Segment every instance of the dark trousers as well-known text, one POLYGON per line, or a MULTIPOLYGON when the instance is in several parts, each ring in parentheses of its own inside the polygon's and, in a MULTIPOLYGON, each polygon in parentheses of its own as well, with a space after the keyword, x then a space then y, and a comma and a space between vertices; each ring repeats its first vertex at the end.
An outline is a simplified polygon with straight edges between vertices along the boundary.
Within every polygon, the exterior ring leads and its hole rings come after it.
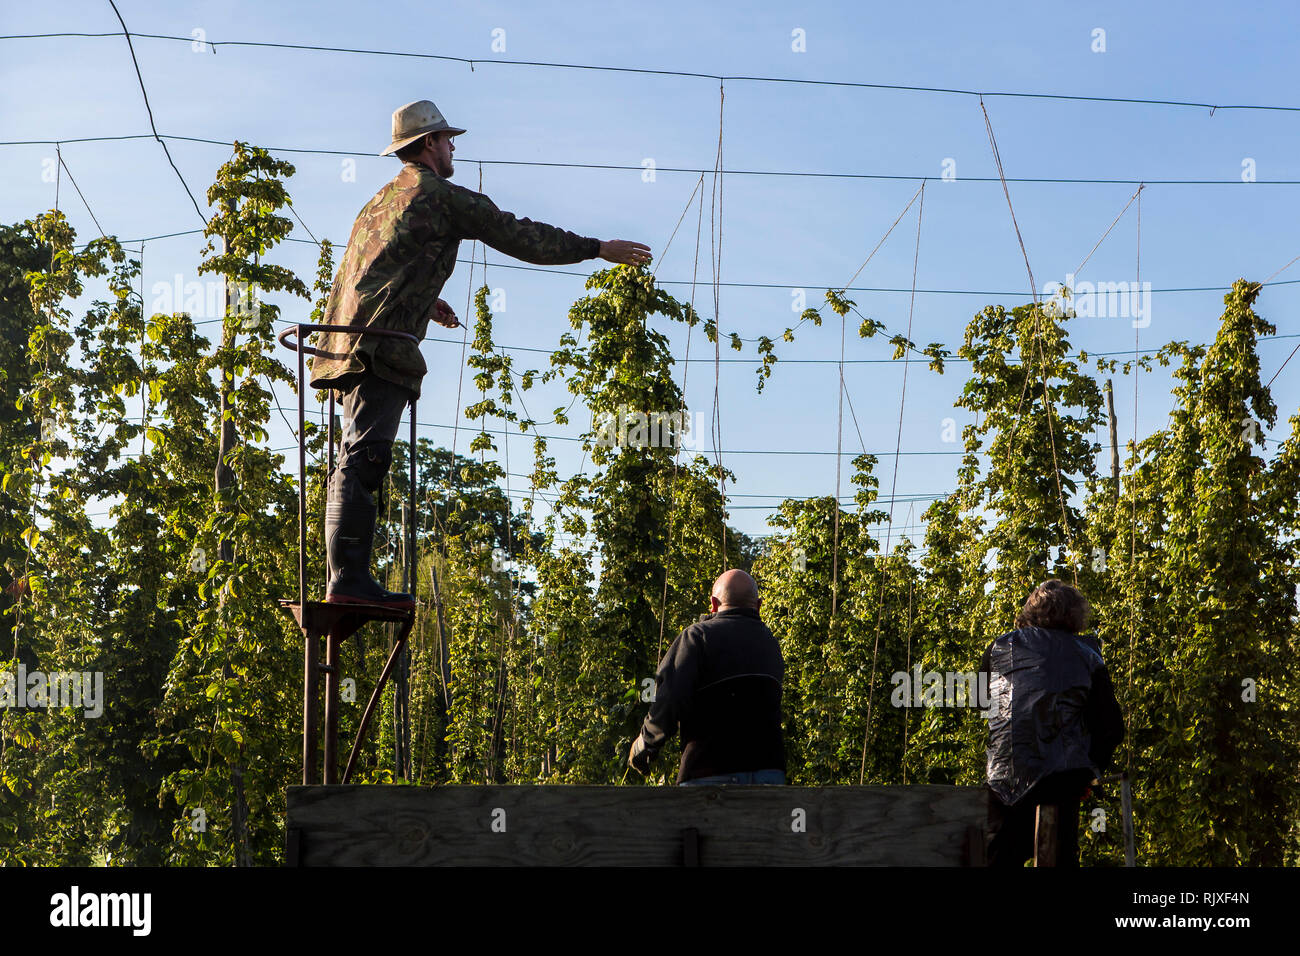
POLYGON ((1013 806, 1005 806, 994 792, 989 791, 987 827, 987 865, 991 867, 1020 867, 1033 858, 1037 806, 1054 805, 1058 811, 1056 867, 1078 867, 1078 833, 1080 802, 1092 777, 1091 771, 1065 771, 1047 776, 1032 788, 1013 806))
POLYGON ((784 785, 786 781, 785 773, 779 769, 758 770, 706 776, 683 781, 677 785, 682 786, 754 785, 784 785))
POLYGON ((340 382, 337 389, 342 395, 343 422, 340 454, 331 483, 329 501, 376 505, 376 494, 391 465, 393 444, 404 412, 415 396, 411 391, 374 375, 364 374, 340 382))

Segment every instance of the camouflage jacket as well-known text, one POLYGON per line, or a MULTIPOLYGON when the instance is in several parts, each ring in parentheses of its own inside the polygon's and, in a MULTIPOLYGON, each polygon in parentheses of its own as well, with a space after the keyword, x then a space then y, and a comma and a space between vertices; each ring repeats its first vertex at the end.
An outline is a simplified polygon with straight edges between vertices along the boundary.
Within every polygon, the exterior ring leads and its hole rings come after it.
MULTIPOLYGON (((329 297, 323 322, 330 325, 361 326, 403 331, 423 339, 441 291, 454 267, 460 240, 477 239, 510 256, 535 264, 570 264, 599 256, 600 241, 502 211, 486 196, 450 182, 421 164, 407 162, 397 176, 370 199, 357 218, 329 297)), ((418 393, 427 367, 417 345, 406 340, 323 332, 316 347, 327 354, 311 359, 311 386, 319 388, 334 387, 342 377, 367 371, 418 393)))

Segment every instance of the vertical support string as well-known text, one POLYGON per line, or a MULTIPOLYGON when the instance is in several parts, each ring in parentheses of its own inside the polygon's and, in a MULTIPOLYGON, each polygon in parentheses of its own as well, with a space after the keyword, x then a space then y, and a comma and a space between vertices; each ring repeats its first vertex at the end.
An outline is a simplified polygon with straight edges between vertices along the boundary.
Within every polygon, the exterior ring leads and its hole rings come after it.
POLYGON ((721 456, 721 446, 722 442, 719 389, 720 377, 720 298, 722 238, 722 203, 723 109, 725 98, 724 82, 720 78, 719 93, 719 127, 711 203, 711 254, 713 269, 715 372, 713 403, 712 437, 715 454, 715 461, 722 512, 721 525, 721 537, 720 572, 727 570, 726 501, 725 478, 721 456), (715 207, 716 211, 716 243, 714 238, 715 232, 715 207))
MULTIPOLYGON (((669 583, 669 568, 673 535, 673 527, 676 510, 676 491, 681 449, 681 437, 689 410, 686 400, 686 391, 689 368, 693 326, 688 321, 686 347, 683 368, 680 409, 681 419, 676 426, 677 433, 674 443, 674 465, 670 493, 670 501, 663 585, 659 621, 659 635, 655 662, 662 660, 666 620, 666 606, 669 583)), ((699 194, 697 222, 697 235, 689 307, 692 318, 695 313, 694 306, 702 230, 703 192, 704 176, 702 172, 697 187, 699 194)), ((694 190, 683 212, 683 218, 695 196, 694 190)))
MULTIPOLYGON (((870 735, 873 710, 875 678, 877 672, 879 647, 883 618, 887 574, 886 567, 892 542, 892 529, 899 463, 901 456, 901 436, 904 413, 908 371, 910 367, 910 349, 904 348, 904 370, 900 396, 899 414, 885 547, 880 560, 880 582, 876 629, 873 648, 872 667, 868 685, 868 700, 860 766, 859 785, 864 784, 866 758, 870 735)), ((916 288, 919 260, 919 247, 923 214, 925 180, 918 193, 920 200, 918 208, 917 232, 914 253, 914 262, 908 324, 906 338, 910 343, 912 334, 916 288)))
MULTIPOLYGON (((1138 451, 1138 409, 1140 368, 1138 364, 1140 343, 1140 326, 1134 322, 1134 355, 1133 372, 1134 376, 1133 413, 1134 477, 1139 466, 1138 451)), ((1130 602, 1130 625, 1129 662, 1126 695, 1126 704, 1131 706, 1134 665, 1136 622, 1136 590, 1134 590, 1130 602)), ((1131 497, 1130 532, 1130 569, 1131 587, 1138 579, 1133 577, 1136 567, 1136 514, 1137 482, 1133 481, 1130 491, 1131 497)), ((1141 215, 1141 189, 1139 189, 1136 212, 1137 228, 1136 276, 1140 295, 1141 215)), ((1126 735, 1126 772, 1131 775, 1133 758, 1132 733, 1126 735)))
MULTIPOLYGON (((1053 408, 1047 384, 1046 362, 1039 329, 1042 317, 1037 287, 1015 213, 991 122, 981 96, 979 101, 996 166, 1011 216, 1015 233, 1022 252, 1028 275, 1034 310, 1034 342, 1037 347, 1040 361, 1040 374, 1054 468, 1054 477, 1062 518, 1062 528, 1066 537, 1069 550, 1074 551, 1073 535, 1064 498, 1054 433, 1053 408)), ((1072 563, 1071 568, 1075 585, 1078 585, 1078 566, 1072 563)), ((1020 414, 1018 410, 1016 424, 1011 437, 1013 441, 1020 422, 1020 414)), ((1021 406, 1028 383, 1027 371, 1021 397, 1021 406)))

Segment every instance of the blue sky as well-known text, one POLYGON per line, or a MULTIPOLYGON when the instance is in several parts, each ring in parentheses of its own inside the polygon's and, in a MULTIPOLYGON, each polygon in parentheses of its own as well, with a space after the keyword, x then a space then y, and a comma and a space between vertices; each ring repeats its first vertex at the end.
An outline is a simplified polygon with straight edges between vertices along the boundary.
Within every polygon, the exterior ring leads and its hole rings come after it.
MULTIPOLYGON (((457 140, 455 182, 485 191, 502 208, 591 236, 640 240, 653 247, 659 279, 689 282, 695 264, 694 205, 665 256, 664 248, 700 176, 663 171, 644 183, 641 164, 712 170, 720 127, 717 79, 505 65, 499 59, 995 91, 1300 106, 1294 48, 1300 14, 1293 4, 1134 4, 862 5, 846 3, 391 3, 380 9, 340 3, 118 3, 130 31, 216 40, 216 53, 182 42, 136 37, 135 49, 160 133, 266 146, 298 167, 288 185, 298 213, 315 235, 344 243, 358 210, 398 170, 397 160, 375 156, 387 143, 392 109, 428 97, 468 133, 457 140), (233 46, 231 40, 339 46, 473 58, 477 63, 233 46), (514 161, 636 166, 613 170, 514 165, 514 161), (356 157, 292 153, 288 147, 357 152, 356 157)), ((775 286, 720 289, 719 325, 751 340, 793 324, 792 289, 805 288, 810 305, 848 281, 927 176, 916 280, 917 295, 912 339, 958 345, 970 316, 987 304, 1027 302, 1029 281, 999 183, 971 180, 997 175, 977 98, 963 95, 728 80, 723 117, 723 169, 892 175, 901 180, 725 175, 722 191, 720 281, 775 286)), ((1154 292, 1143 350, 1177 339, 1212 340, 1226 289, 1238 276, 1260 281, 1300 254, 1293 203, 1300 166, 1295 144, 1300 113, 986 97, 1007 177, 1216 181, 1207 185, 1149 184, 1141 196, 1141 277, 1157 290, 1209 286, 1218 292, 1154 292), (1258 182, 1241 182, 1249 160, 1258 182)), ((60 140, 62 156, 104 229, 130 242, 202 226, 156 141, 73 142, 77 138, 148 134, 148 119, 125 39, 121 37, 0 40, 0 141, 60 140)), ((762 395, 756 395, 754 342, 720 369, 721 448, 735 473, 732 524, 748 533, 766 533, 766 509, 782 497, 833 493, 836 458, 773 452, 835 450, 839 331, 832 320, 776 347, 781 360, 762 395)), ((1012 199, 1038 286, 1065 278, 1101 237, 1137 187, 1125 184, 1011 183, 1012 199)), ((941 378, 915 363, 909 371, 901 450, 897 483, 900 496, 939 496, 954 487, 960 445, 943 442, 944 418, 966 425, 970 416, 953 407, 965 370, 955 361, 941 378)), ((488 285, 506 290, 506 310, 494 320, 498 344, 553 349, 596 261, 535 272, 489 249, 488 285)), ((849 456, 865 448, 882 453, 878 472, 885 493, 892 483, 903 367, 884 339, 859 339, 849 327, 846 380, 863 441, 845 410, 843 494, 849 495, 849 456)), ((0 146, 0 217, 8 224, 52 207, 51 144, 0 146)), ((460 364, 460 334, 433 329, 424 350, 430 368, 420 406, 421 433, 449 446, 460 364)), ((107 0, 5 8, 0 34, 118 31, 107 0)), ((144 243, 145 302, 176 280, 195 281, 202 236, 186 235, 144 243)), ((917 221, 915 205, 854 285, 908 290, 911 285, 917 221)), ((1081 280, 1132 281, 1139 263, 1135 203, 1090 260, 1081 280)), ((170 152, 199 201, 230 147, 169 140, 170 152)), ((1126 317, 1076 319, 1071 342, 1091 352, 1133 349, 1135 332, 1126 317)), ((1273 285, 1262 292, 1256 309, 1284 335, 1296 333, 1300 285, 1273 285)), ((1162 427, 1169 409, 1168 374, 1158 369, 1139 382, 1138 432, 1162 427)), ((861 312, 903 332, 910 318, 908 293, 851 292, 861 312)), ((714 366, 692 361, 686 391, 692 410, 711 416, 714 366)), ((1300 400, 1300 360, 1273 385, 1283 427, 1300 400)), ((64 176, 59 201, 84 241, 97 230, 64 176)), ((286 243, 272 258, 312 277, 315 246, 286 243)), ((1116 381, 1120 442, 1133 436, 1133 380, 1116 381)), ((1296 343, 1286 337, 1260 344, 1265 378, 1275 373, 1296 343)), ((460 265, 442 295, 465 317, 469 268, 460 265)), ((569 397, 556 386, 527 394, 539 419, 569 397)), ((897 506, 894 535, 918 526, 923 500, 897 506)), ((711 281, 707 179, 699 278, 711 281)), ((563 475, 581 459, 574 443, 552 442, 563 475)), ((529 443, 512 438, 510 472, 528 471, 529 443)), ((517 352, 516 368, 545 368, 544 354, 517 352)), ((712 291, 699 287, 696 310, 713 315, 712 291)), ((672 329, 674 354, 685 353, 684 331, 672 329)), ((293 442, 277 420, 272 443, 293 442)), ((691 357, 709 354, 697 330, 691 357)), ((462 427, 456 448, 464 454, 472 431, 462 427)), ((1299 263, 1276 280, 1300 279, 1299 263)), ((310 308, 286 303, 286 319, 310 308)), ((667 288, 685 300, 689 283, 667 288)))

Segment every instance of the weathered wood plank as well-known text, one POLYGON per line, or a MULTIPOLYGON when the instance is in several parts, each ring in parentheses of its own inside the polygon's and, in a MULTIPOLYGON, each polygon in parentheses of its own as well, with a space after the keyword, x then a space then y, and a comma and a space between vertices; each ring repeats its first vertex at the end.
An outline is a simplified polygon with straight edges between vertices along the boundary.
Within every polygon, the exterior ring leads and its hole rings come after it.
POLYGON ((1037 807, 1035 822, 1035 852, 1033 866, 1038 867, 1057 867, 1058 847, 1058 806, 1049 804, 1042 804, 1037 807))
POLYGON ((939 786, 814 788, 763 786, 691 787, 539 786, 448 786, 432 787, 355 785, 290 787, 288 793, 288 828, 297 832, 299 863, 310 866, 681 866, 685 861, 684 830, 696 829, 699 866, 797 866, 806 865, 956 866, 981 858, 983 832, 987 810, 985 788, 939 786))

